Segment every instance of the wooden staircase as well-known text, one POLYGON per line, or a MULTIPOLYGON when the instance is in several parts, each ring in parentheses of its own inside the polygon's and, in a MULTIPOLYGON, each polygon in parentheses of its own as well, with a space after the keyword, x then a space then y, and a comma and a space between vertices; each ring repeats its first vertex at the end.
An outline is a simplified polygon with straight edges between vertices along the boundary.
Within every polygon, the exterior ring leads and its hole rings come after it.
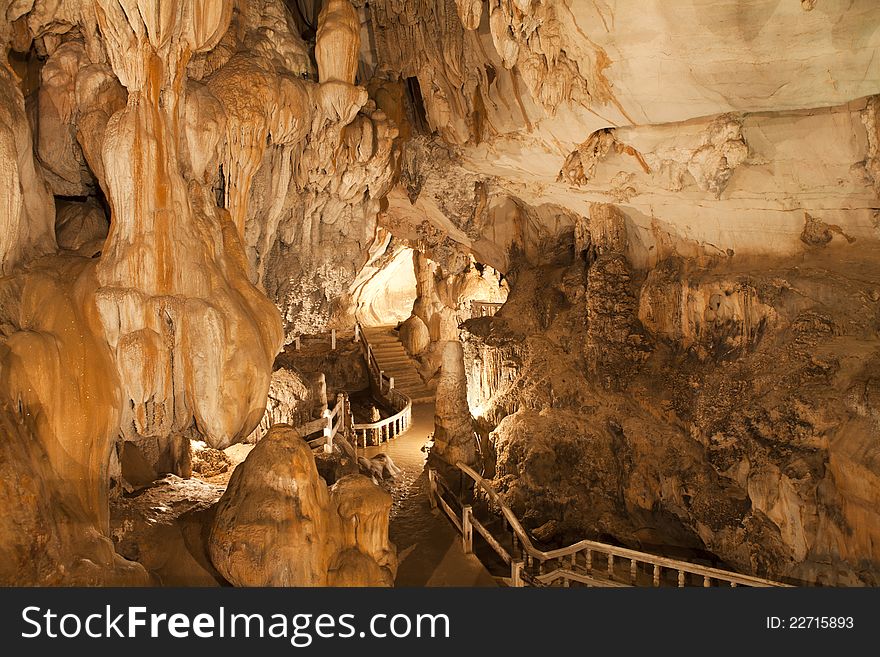
POLYGON ((534 544, 529 534, 491 485, 479 474, 462 462, 456 466, 485 496, 485 513, 478 517, 472 505, 464 505, 435 469, 429 469, 429 496, 432 506, 439 509, 447 516, 462 538, 462 546, 466 554, 474 553, 474 535, 482 537, 492 553, 510 568, 510 577, 496 578, 506 585, 516 587, 530 586, 647 587, 671 586, 681 588, 689 586, 714 587, 789 587, 785 583, 738 573, 589 540, 584 540, 558 549, 542 550, 534 544))
POLYGON ((433 401, 434 393, 424 384, 413 360, 406 351, 392 326, 376 326, 372 327, 364 327, 364 333, 372 349, 375 359, 386 376, 394 378, 394 387, 409 397, 413 404, 433 401))

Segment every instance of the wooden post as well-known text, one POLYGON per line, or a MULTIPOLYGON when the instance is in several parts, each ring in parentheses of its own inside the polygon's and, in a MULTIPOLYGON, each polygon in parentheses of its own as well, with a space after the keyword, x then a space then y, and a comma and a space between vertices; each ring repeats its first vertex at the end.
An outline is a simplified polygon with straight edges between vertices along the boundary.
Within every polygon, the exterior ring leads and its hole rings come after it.
POLYGON ((630 559, 630 576, 631 584, 635 585, 637 577, 637 563, 635 559, 630 559))
POLYGON ((380 394, 384 392, 384 370, 379 369, 379 388, 380 394))
POLYGON ((711 585, 710 577, 708 576, 704 576, 703 585, 705 587, 710 587, 711 585))
POLYGON ((429 495, 430 505, 433 510, 437 508, 436 494, 435 473, 433 469, 428 469, 429 487, 429 495))
POLYGON ((325 419, 325 425, 323 429, 324 443, 324 452, 329 454, 333 452, 332 433, 332 422, 331 411, 325 408, 322 415, 325 419))
POLYGON ((300 350, 300 337, 295 337, 294 340, 295 350, 300 350))
POLYGON ((332 329, 331 330, 331 350, 335 350, 336 348, 336 329, 334 328, 332 329))
POLYGON ((614 555, 609 552, 607 561, 608 565, 607 571, 610 579, 614 579, 614 555))
POLYGON ((469 505, 464 505, 462 511, 462 548, 466 555, 473 552, 473 528, 471 522, 472 507, 469 505))
POLYGON ((341 430, 344 438, 346 435, 346 403, 347 399, 344 393, 337 393, 337 402, 336 406, 337 412, 337 432, 341 430))
POLYGON ((519 588, 524 586, 524 582, 522 578, 523 562, 521 561, 511 561, 511 586, 519 588))
POLYGON ((586 557, 586 567, 587 573, 592 573, 592 550, 587 548, 586 557))
POLYGON ((660 587, 660 566, 655 564, 653 568, 653 587, 660 587))
POLYGON ((683 588, 685 584, 685 574, 683 570, 679 570, 678 573, 678 586, 679 588, 683 588))
POLYGON ((394 388, 394 378, 393 376, 389 378, 389 390, 395 389, 394 388))

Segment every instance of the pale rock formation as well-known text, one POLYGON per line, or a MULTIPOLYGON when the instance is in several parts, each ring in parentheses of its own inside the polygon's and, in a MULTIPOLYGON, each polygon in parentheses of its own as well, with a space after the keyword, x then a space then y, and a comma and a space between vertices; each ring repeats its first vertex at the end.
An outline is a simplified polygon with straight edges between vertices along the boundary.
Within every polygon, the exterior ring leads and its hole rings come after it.
POLYGON ((77 41, 68 41, 58 47, 41 69, 41 79, 38 93, 39 125, 37 144, 37 154, 46 174, 53 194, 72 196, 88 194, 93 183, 93 178, 87 167, 76 139, 76 128, 75 115, 77 110, 76 85, 79 70, 89 63, 83 44, 77 41))
POLYGON ((330 82, 340 82, 350 85, 354 84, 357 71, 358 52, 360 48, 360 24, 356 13, 349 0, 326 0, 319 15, 315 55, 318 67, 319 82, 323 83, 330 82))
POLYGON ((326 406, 326 385, 323 386, 323 399, 319 399, 315 392, 314 387, 307 382, 302 374, 291 368, 279 368, 272 373, 265 412, 257 428, 251 433, 246 442, 254 443, 261 439, 273 424, 287 424, 295 427, 304 424, 317 417, 326 406))
POLYGON ((52 197, 34 159, 32 134, 26 117, 23 97, 10 69, 0 66, 0 192, 0 274, 9 274, 17 264, 39 255, 53 252, 55 248, 54 231, 54 205, 52 197))
POLYGON ((77 498, 78 490, 59 479, 48 459, 32 419, 18 417, 14 409, 0 405, 0 499, 4 509, 0 522, 0 581, 6 586, 46 586, 69 585, 92 586, 148 585, 152 581, 142 566, 122 559, 114 550, 113 544, 95 523, 77 498))
POLYGON ((880 96, 876 95, 870 98, 861 114, 862 121, 865 125, 867 141, 866 156, 864 162, 864 168, 867 176, 873 185, 876 192, 880 196, 880 96))
POLYGON ((343 478, 330 490, 318 475, 310 447, 287 425, 275 425, 233 473, 228 487, 219 503, 209 542, 211 559, 218 571, 233 584, 243 586, 387 586, 392 584, 396 568, 396 552, 386 539, 391 497, 359 474, 343 478))
POLYGON ((430 379, 438 372, 446 341, 457 341, 460 323, 471 316, 471 301, 504 302, 507 297, 507 285, 490 266, 477 266, 471 256, 466 260, 461 271, 454 273, 447 273, 442 266, 421 253, 416 253, 415 260, 417 297, 412 310, 412 316, 401 326, 400 333, 401 340, 411 355, 418 356, 424 378, 430 379))
POLYGON ((417 295, 417 287, 414 268, 414 250, 389 242, 383 254, 363 268, 352 286, 352 296, 356 317, 365 326, 396 325, 409 318, 417 295))
POLYGON ((227 215, 215 207, 208 187, 182 176, 177 154, 183 139, 181 113, 186 105, 179 96, 189 52, 212 48, 230 23, 231 2, 200 4, 197 20, 183 4, 175 4, 172 11, 158 15, 143 8, 139 15, 126 14, 117 2, 101 3, 98 18, 113 71, 129 91, 127 107, 110 118, 102 152, 113 225, 98 267, 98 306, 129 403, 123 403, 122 431, 126 439, 137 443, 160 470, 186 474, 189 433, 195 426, 211 446, 223 448, 247 436, 262 416, 272 359, 280 346, 280 327, 274 308, 249 282, 239 233, 227 215), (221 381, 238 381, 238 389, 217 384, 221 381))
POLYGON ((0 395, 11 422, 27 422, 27 430, 9 433, 10 449, 26 449, 32 456, 10 454, 6 467, 11 470, 4 482, 31 481, 29 493, 15 486, 4 494, 10 508, 24 514, 1 532, 3 549, 17 554, 10 563, 19 566, 14 572, 3 572, 3 582, 56 584, 147 583, 144 570, 117 557, 108 541, 108 466, 119 425, 121 401, 118 376, 105 342, 94 292, 97 285, 94 260, 70 257, 46 257, 31 263, 26 271, 16 276, 0 279, 0 324, 3 328, 0 350, 0 395), (35 554, 26 544, 46 546, 46 562, 23 563, 35 554), (29 446, 16 448, 23 441, 29 446))
MULTIPOLYGON (((870 176, 874 138, 873 101, 880 84, 871 61, 880 46, 877 33, 862 26, 876 24, 878 7, 864 0, 828 19, 824 13, 762 0, 722 7, 702 4, 674 8, 663 2, 541 3, 492 2, 489 23, 471 31, 446 14, 460 5, 435 0, 399 7, 390 2, 369 4, 378 58, 386 77, 417 78, 419 101, 409 100, 412 115, 423 107, 430 147, 409 149, 404 174, 411 202, 391 201, 387 223, 399 234, 426 221, 503 272, 507 263, 475 235, 467 213, 453 210, 482 202, 490 208, 505 196, 518 198, 521 208, 552 204, 582 215, 584 203, 617 201, 628 219, 641 266, 653 266, 665 241, 686 242, 708 254, 793 254, 801 251, 799 212, 807 211, 858 239, 877 239, 874 215, 877 193, 870 176), (453 205, 431 189, 444 183, 453 205), (437 153, 443 147, 450 154, 439 168, 437 153), (792 36, 781 49, 775 35, 792 36), (435 130, 444 142, 428 135, 435 130)), ((505 245, 512 240, 504 219, 485 222, 483 241, 505 245)))
POLYGON ((482 16, 483 3, 482 0, 455 0, 458 14, 463 26, 469 30, 475 30, 479 27, 482 16))
POLYGON ((421 354, 431 343, 430 333, 426 324, 420 317, 413 315, 401 324, 399 331, 400 340, 407 352, 414 356, 421 354))
POLYGON ((98 63, 85 66, 77 72, 75 92, 78 113, 75 119, 77 141, 90 170, 99 183, 102 189, 107 189, 102 152, 107 125, 111 116, 126 106, 127 100, 126 91, 107 64, 98 63))
POLYGON ((467 384, 463 359, 462 344, 456 340, 446 342, 443 348, 443 357, 436 397, 434 443, 430 457, 435 463, 438 459, 447 464, 447 469, 459 462, 473 466, 478 462, 477 444, 474 437, 473 420, 468 406, 467 393, 467 384))

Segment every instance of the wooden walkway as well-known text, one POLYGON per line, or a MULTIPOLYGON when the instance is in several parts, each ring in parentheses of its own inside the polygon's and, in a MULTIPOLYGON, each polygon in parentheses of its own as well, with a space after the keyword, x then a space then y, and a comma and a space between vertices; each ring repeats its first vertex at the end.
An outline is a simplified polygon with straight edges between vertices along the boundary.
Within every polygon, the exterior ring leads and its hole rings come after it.
POLYGON ((390 539, 398 548, 399 567, 396 582, 399 587, 498 586, 497 582, 477 556, 463 551, 460 536, 437 510, 432 508, 428 492, 429 488, 428 475, 424 468, 426 454, 420 450, 433 431, 434 404, 419 404, 414 407, 412 424, 408 431, 379 446, 358 449, 358 453, 368 458, 379 453, 385 453, 404 471, 392 494, 394 498, 390 524, 390 539))
POLYGON ((476 491, 485 499, 486 512, 478 519, 472 505, 461 503, 435 470, 429 470, 430 495, 432 503, 446 515, 459 534, 464 552, 474 553, 474 532, 483 539, 493 554, 508 568, 511 576, 503 578, 506 584, 514 587, 531 586, 652 587, 669 586, 785 587, 789 585, 774 581, 669 558, 585 539, 560 549, 542 550, 537 547, 511 510, 501 499, 489 483, 467 465, 460 463, 456 466, 468 478, 474 482, 476 491))

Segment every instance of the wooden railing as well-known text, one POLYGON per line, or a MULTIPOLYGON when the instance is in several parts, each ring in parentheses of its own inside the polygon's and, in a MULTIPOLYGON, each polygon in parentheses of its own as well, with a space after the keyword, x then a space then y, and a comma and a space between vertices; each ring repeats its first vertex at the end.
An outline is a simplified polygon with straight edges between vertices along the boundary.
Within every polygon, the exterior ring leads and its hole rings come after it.
MULTIPOLYGON (((330 331, 331 346, 331 350, 335 351, 337 346, 337 331, 334 327, 330 331)), ((293 340, 295 350, 299 351, 301 348, 301 336, 296 336, 293 340)))
POLYGON ((367 446, 368 437, 372 437, 376 443, 385 442, 405 431, 412 425, 412 402, 409 397, 394 387, 394 377, 388 377, 379 366, 365 332, 358 321, 355 326, 355 338, 360 344, 368 367, 371 389, 374 396, 381 400, 395 412, 393 416, 371 423, 353 424, 355 446, 367 446))
POLYGON ((492 302, 471 300, 471 315, 473 318, 490 316, 494 316, 504 303, 502 302, 492 302))
POLYGON ((313 433, 321 432, 321 436, 307 441, 310 447, 315 448, 323 447, 324 453, 331 453, 333 449, 333 440, 341 430, 345 435, 345 427, 347 400, 346 394, 338 393, 335 407, 324 409, 321 417, 303 425, 296 427, 296 429, 304 439, 313 433))
POLYGON ((477 531, 501 559, 510 566, 510 578, 505 580, 512 586, 549 586, 560 580, 563 586, 570 586, 572 582, 592 586, 653 586, 670 585, 680 587, 697 585, 706 587, 721 585, 755 587, 783 587, 788 585, 779 582, 672 559, 595 541, 583 540, 563 548, 546 551, 536 548, 527 533, 511 510, 501 499, 489 483, 467 465, 458 462, 458 469, 484 491, 493 504, 500 510, 503 523, 510 533, 510 550, 475 517, 471 505, 462 506, 460 515, 448 503, 447 496, 458 500, 436 471, 429 469, 430 495, 432 506, 441 508, 462 535, 462 547, 467 554, 473 551, 473 531, 477 531))

